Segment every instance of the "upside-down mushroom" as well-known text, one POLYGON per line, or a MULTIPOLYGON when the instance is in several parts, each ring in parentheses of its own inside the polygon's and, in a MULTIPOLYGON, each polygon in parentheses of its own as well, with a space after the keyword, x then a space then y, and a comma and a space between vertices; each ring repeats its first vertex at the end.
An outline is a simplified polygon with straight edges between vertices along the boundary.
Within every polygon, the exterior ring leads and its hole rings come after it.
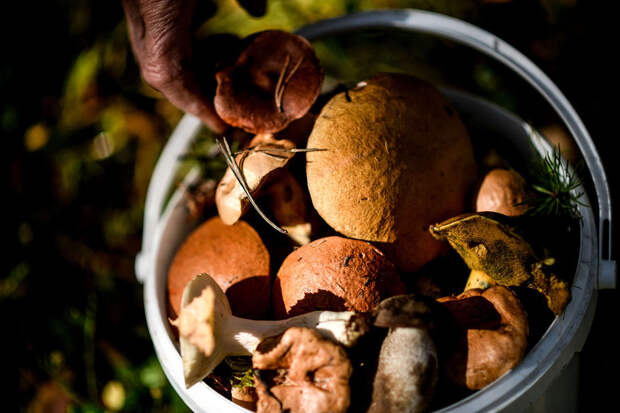
POLYGON ((568 303, 571 295, 567 282, 555 273, 555 260, 551 257, 539 257, 530 243, 516 232, 514 224, 516 218, 490 212, 480 212, 460 215, 430 226, 429 231, 437 239, 446 240, 458 253, 470 269, 480 271, 500 285, 512 287, 522 286, 535 289, 546 297, 548 306, 555 315, 561 314, 568 303))
POLYGON ((346 353, 342 347, 324 338, 314 329, 298 327, 291 327, 279 337, 269 339, 264 341, 253 354, 252 363, 255 370, 255 383, 258 396, 257 413, 278 412, 299 413, 303 412, 324 413, 345 413, 350 405, 350 394, 349 381, 352 371, 352 367, 346 353))
POLYGON ((449 350, 442 361, 443 370, 446 377, 456 385, 474 390, 483 388, 517 365, 522 359, 526 352, 529 329, 527 315, 515 294, 504 286, 494 286, 485 290, 475 289, 469 290, 455 297, 445 297, 438 300, 452 315, 456 326, 456 338, 447 343, 449 350))
POLYGON ((233 316, 227 298, 213 278, 206 274, 198 274, 184 289, 182 308, 178 318, 171 322, 179 331, 185 383, 188 388, 205 377, 228 356, 244 356, 251 355, 263 339, 280 334, 292 326, 301 326, 316 329, 319 333, 345 346, 353 346, 361 336, 368 332, 368 320, 353 312, 316 311, 283 320, 251 320, 233 316))
POLYGON ((304 37, 278 30, 268 30, 253 35, 245 39, 247 45, 233 65, 222 70, 216 74, 217 86, 214 103, 217 113, 226 123, 253 133, 274 133, 283 129, 293 120, 300 118, 306 114, 318 96, 323 78, 323 71, 311 45, 304 37))

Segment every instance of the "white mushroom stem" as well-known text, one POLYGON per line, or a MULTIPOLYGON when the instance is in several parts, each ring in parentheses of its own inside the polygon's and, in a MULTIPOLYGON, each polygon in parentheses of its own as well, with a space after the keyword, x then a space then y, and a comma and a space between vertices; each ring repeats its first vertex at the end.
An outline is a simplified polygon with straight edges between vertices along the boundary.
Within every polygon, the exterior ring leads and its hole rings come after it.
POLYGON ((226 319, 226 325, 227 337, 220 344, 226 348, 229 355, 251 355, 262 340, 268 337, 279 335, 291 327, 304 327, 316 329, 325 337, 347 346, 352 346, 358 337, 352 335, 348 326, 352 317, 356 313, 352 312, 315 311, 282 320, 252 320, 231 316, 226 319))
POLYGON ((427 330, 420 328, 404 328, 400 327, 391 330, 383 342, 379 357, 377 371, 373 385, 372 401, 367 413, 394 413, 407 412, 416 413, 424 411, 431 401, 438 378, 438 360, 435 346, 427 330))
POLYGON ((185 381, 188 388, 204 378, 228 355, 251 355, 262 340, 282 333, 292 326, 315 328, 323 335, 346 346, 352 346, 361 334, 352 319, 355 312, 341 312, 317 311, 282 320, 272 321, 262 321, 245 319, 233 316, 226 295, 208 274, 199 274, 186 287, 183 294, 180 316, 172 322, 179 330, 182 357, 185 381))

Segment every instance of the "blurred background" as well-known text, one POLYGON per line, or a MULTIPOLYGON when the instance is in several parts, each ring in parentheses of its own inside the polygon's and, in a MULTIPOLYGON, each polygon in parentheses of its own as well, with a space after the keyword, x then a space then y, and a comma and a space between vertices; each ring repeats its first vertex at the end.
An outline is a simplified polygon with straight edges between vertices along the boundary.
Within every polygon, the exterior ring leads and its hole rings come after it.
MULTIPOLYGON (((5 238, 0 281, 0 312, 2 319, 3 411, 50 412, 85 412, 126 411, 179 412, 187 410, 168 383, 156 359, 144 319, 141 285, 134 276, 134 258, 140 247, 145 194, 157 157, 182 114, 141 80, 129 46, 120 1, 70 0, 4 3, 0 8, 2 56, 0 60, 0 123, 3 190, 6 196, 1 236, 5 238)), ((617 117, 611 94, 618 81, 609 61, 617 47, 612 47, 609 2, 566 0, 269 0, 266 16, 252 19, 232 0, 220 0, 196 32, 198 38, 217 33, 234 33, 242 36, 268 28, 293 29, 318 20, 366 9, 415 7, 458 17, 494 33, 524 53, 546 72, 572 103, 592 135, 606 167, 612 193, 617 200, 618 170, 613 149, 617 134, 613 128, 617 117)), ((515 112, 551 137, 562 139, 563 129, 546 104, 508 71, 481 56, 454 44, 423 37, 371 33, 328 39, 314 45, 328 73, 351 82, 379 70, 411 72, 439 84, 461 87, 494 101, 515 112)), ((597 315, 581 359, 580 411, 617 405, 615 394, 618 340, 609 330, 618 323, 618 293, 604 290, 599 295, 597 315)), ((570 152, 570 143, 561 147, 570 152)))

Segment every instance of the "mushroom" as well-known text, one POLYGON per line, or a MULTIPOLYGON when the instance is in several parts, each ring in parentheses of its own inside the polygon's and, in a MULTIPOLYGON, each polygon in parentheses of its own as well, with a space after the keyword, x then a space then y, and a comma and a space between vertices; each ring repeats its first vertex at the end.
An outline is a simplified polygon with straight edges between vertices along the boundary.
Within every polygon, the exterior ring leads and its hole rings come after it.
POLYGON ((270 185, 266 190, 266 195, 269 199, 269 202, 276 221, 281 227, 287 231, 287 235, 298 245, 303 245, 308 244, 314 231, 310 216, 306 192, 302 186, 290 172, 283 170, 277 181, 270 185))
POLYGON ((431 401, 438 378, 438 361, 437 352, 430 331, 435 328, 435 318, 434 313, 438 306, 434 299, 419 295, 410 294, 392 297, 384 300, 373 311, 374 318, 372 324, 376 327, 390 328, 381 346, 377 367, 373 382, 372 399, 368 412, 419 412, 424 410, 431 401))
POLYGON ((475 208, 477 212, 490 211, 500 213, 509 216, 517 216, 525 213, 529 207, 526 203, 528 196, 527 184, 524 178, 517 172, 513 170, 503 169, 496 168, 488 172, 484 177, 478 191, 475 208))
POLYGON ((371 413, 422 412, 430 404, 438 378, 438 362, 437 351, 429 332, 423 328, 399 327, 390 330, 381 347, 376 375, 373 384, 372 401, 367 412, 371 413))
POLYGON ((213 217, 194 230, 184 242, 176 253, 168 272, 168 294, 173 318, 180 312, 182 295, 186 286, 197 273, 207 272, 212 276, 228 297, 235 315, 251 318, 262 318, 268 313, 270 306, 270 294, 271 286, 269 253, 257 232, 246 222, 240 221, 230 226, 226 225, 217 217, 213 217))
POLYGON ((251 359, 256 372, 255 380, 258 397, 257 413, 276 412, 298 413, 302 412, 325 413, 345 413, 350 405, 350 395, 349 380, 352 373, 352 367, 346 353, 342 347, 324 338, 316 331, 310 328, 290 327, 279 337, 267 340, 258 347, 251 359))
POLYGON ((578 147, 570 133, 563 125, 556 123, 551 123, 541 128, 541 134, 553 147, 558 148, 563 156, 567 160, 573 165, 577 165, 582 158, 581 153, 578 147))
POLYGON ((512 287, 523 286, 534 288, 546 297, 548 306, 555 315, 561 314, 570 299, 570 291, 566 282, 557 276, 554 272, 555 259, 551 257, 539 258, 530 243, 515 231, 515 219, 501 214, 489 212, 481 212, 457 216, 430 227, 429 231, 435 238, 448 241, 462 258, 470 269, 480 271, 487 275, 497 284, 512 287))
POLYGON ((441 254, 442 246, 424 230, 429 224, 464 211, 468 194, 475 181, 477 173, 472 144, 466 129, 457 112, 433 85, 408 75, 383 73, 376 75, 348 92, 335 95, 323 108, 308 140, 307 147, 324 149, 308 153, 306 167, 308 187, 312 202, 319 215, 335 230, 347 237, 378 243, 402 272, 413 272, 441 254))
POLYGON ((335 236, 331 236, 316 240, 299 248, 288 255, 282 264, 275 279, 272 293, 274 314, 276 318, 284 318, 316 310, 342 311, 346 310, 364 312, 372 310, 381 300, 394 295, 403 294, 405 289, 394 266, 380 250, 368 242, 335 236))
POLYGON ((527 346, 527 339, 529 330, 527 316, 519 300, 512 291, 503 286, 493 286, 485 290, 475 289, 469 290, 455 297, 445 297, 438 300, 452 315, 456 325, 456 339, 447 340, 448 349, 442 363, 445 376, 456 385, 474 390, 480 389, 492 382, 514 367, 523 359, 527 346))
POLYGON ((253 35, 245 39, 247 46, 241 53, 234 64, 216 73, 217 86, 214 104, 217 113, 226 123, 253 133, 274 133, 283 129, 293 120, 300 118, 306 114, 318 96, 323 78, 323 71, 310 43, 303 37, 280 30, 268 30, 253 35))
POLYGON ((301 326, 315 328, 323 335, 346 346, 352 346, 365 333, 368 326, 365 319, 361 319, 353 312, 345 312, 317 311, 284 320, 250 320, 233 316, 226 296, 212 277, 206 274, 198 274, 186 287, 183 294, 183 306, 178 318, 170 322, 179 329, 181 352, 185 381, 188 388, 205 377, 228 355, 251 355, 262 340, 267 337, 278 335, 293 326, 301 326))
MULTIPOLYGON (((283 168, 294 154, 294 144, 287 140, 275 140, 271 134, 255 135, 250 143, 249 148, 237 156, 237 161, 244 177, 251 195, 255 196, 262 186, 271 179, 276 172, 283 168)), ((236 178, 231 168, 229 167, 217 187, 215 197, 218 213, 223 222, 228 225, 234 224, 246 213, 250 206, 250 201, 240 182, 236 178)))

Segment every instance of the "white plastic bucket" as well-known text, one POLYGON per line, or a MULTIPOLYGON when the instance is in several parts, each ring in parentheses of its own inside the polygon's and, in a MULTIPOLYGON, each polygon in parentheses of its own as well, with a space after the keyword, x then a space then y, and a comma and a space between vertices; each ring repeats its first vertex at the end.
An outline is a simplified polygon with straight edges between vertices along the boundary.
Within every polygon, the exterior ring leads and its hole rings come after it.
MULTIPOLYGON (((577 266, 571 290, 572 298, 562 315, 556 318, 543 336, 518 366, 485 388, 441 410, 453 412, 508 411, 576 411, 577 366, 574 360, 584 343, 594 316, 598 288, 615 288, 616 279, 615 262, 610 260, 611 242, 611 209, 608 185, 601 162, 586 129, 572 107, 555 85, 530 61, 506 43, 491 34, 462 21, 433 13, 413 10, 367 12, 324 21, 301 29, 298 33, 311 40, 325 35, 371 28, 390 28, 434 34, 470 46, 491 56, 505 64, 530 83, 550 104, 562 119, 578 145, 586 162, 596 193, 596 208, 579 207, 583 217, 577 266)), ((178 157, 186 151, 201 127, 201 121, 187 114, 181 121, 170 138, 156 166, 147 195, 144 224, 143 249, 136 259, 136 275, 144 284, 144 300, 147 324, 158 358, 169 381, 188 406, 196 412, 249 412, 222 396, 203 382, 185 389, 180 353, 167 319, 166 303, 167 274, 170 263, 178 247, 195 226, 186 208, 180 191, 175 192, 162 214, 163 206, 178 167, 178 157)), ((477 97, 461 92, 442 90, 466 120, 494 130, 498 139, 505 139, 524 158, 531 157, 532 146, 543 155, 551 150, 547 143, 533 132, 529 125, 510 113, 477 97)), ((184 179, 188 183, 198 178, 195 170, 184 179)))

